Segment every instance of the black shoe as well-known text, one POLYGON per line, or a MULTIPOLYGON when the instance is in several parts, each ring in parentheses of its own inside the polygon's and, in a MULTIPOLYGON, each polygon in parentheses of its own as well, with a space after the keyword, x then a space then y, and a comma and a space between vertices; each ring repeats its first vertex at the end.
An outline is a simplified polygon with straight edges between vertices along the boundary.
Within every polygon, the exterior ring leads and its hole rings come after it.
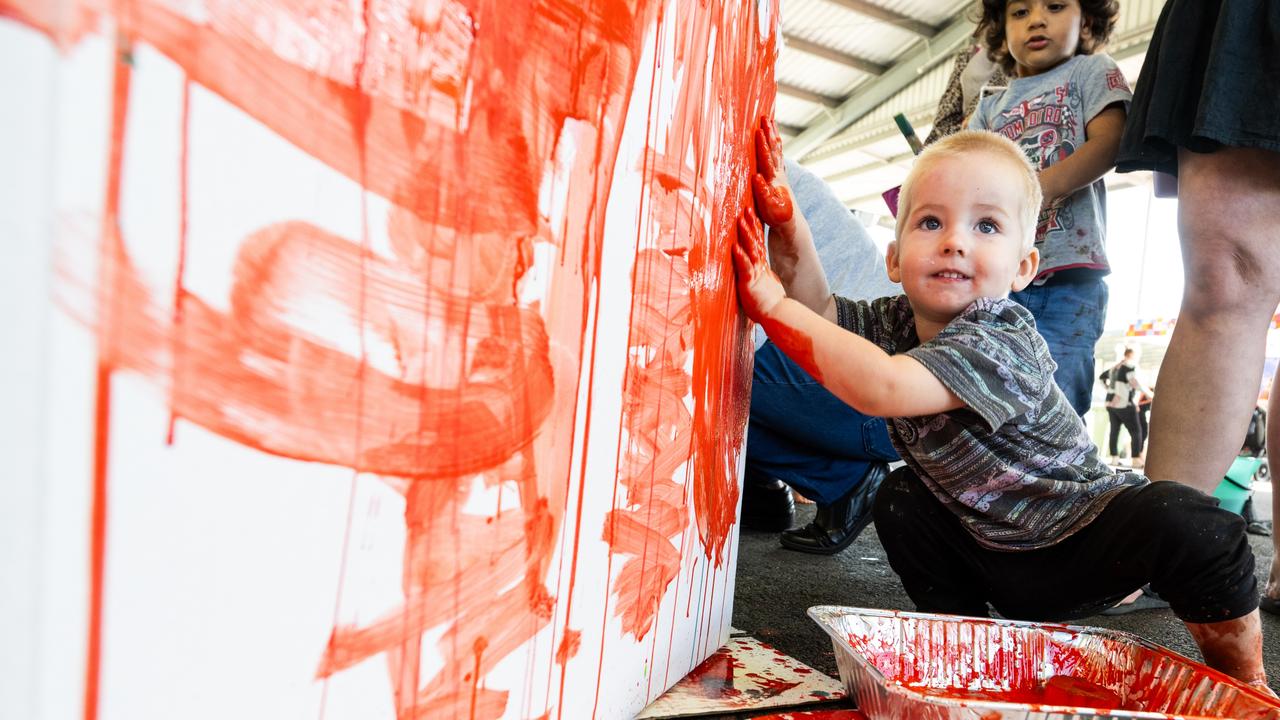
POLYGON ((1264 593, 1260 599, 1260 609, 1264 612, 1275 615, 1280 615, 1280 600, 1274 599, 1269 597, 1264 593))
POLYGON ((790 488, 782 481, 751 469, 745 471, 742 508, 741 527, 747 530, 767 532, 778 532, 786 530, 791 527, 794 517, 794 502, 790 488))
POLYGON ((808 553, 826 555, 836 554, 849 546, 872 520, 872 506, 876 492, 888 473, 887 463, 873 463, 858 483, 845 495, 829 505, 819 505, 814 520, 804 527, 783 532, 780 537, 781 544, 786 548, 808 553))

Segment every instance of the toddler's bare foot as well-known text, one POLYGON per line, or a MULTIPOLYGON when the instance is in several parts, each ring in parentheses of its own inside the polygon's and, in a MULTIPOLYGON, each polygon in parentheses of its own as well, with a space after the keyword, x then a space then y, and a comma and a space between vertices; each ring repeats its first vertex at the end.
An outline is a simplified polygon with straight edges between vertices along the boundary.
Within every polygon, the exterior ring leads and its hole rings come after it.
POLYGON ((1280 698, 1270 687, 1265 680, 1255 680, 1245 683, 1245 684, 1273 698, 1280 698))

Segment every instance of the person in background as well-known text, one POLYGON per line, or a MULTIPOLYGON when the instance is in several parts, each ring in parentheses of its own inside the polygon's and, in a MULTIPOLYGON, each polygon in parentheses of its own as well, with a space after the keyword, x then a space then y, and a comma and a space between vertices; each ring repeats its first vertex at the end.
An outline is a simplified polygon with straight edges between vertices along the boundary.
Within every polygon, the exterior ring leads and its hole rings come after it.
POLYGON ((1113 467, 1120 463, 1118 448, 1119 432, 1122 426, 1128 431, 1130 438, 1130 467, 1143 468, 1143 444, 1145 436, 1137 398, 1150 393, 1139 380, 1136 364, 1136 350, 1126 347, 1123 352, 1122 360, 1098 377, 1108 389, 1105 403, 1109 419, 1109 462, 1113 467))
MULTIPOLYGON (((1153 385, 1145 391, 1140 393, 1137 399, 1138 418, 1140 431, 1144 438, 1144 443, 1150 435, 1149 424, 1149 418, 1150 408, 1154 398, 1155 386, 1153 385)), ((1144 466, 1145 464, 1145 454, 1144 456, 1144 466)))
POLYGON ((1010 296, 1031 311, 1058 367, 1055 378, 1074 410, 1082 416, 1090 409, 1094 376, 1094 349, 1103 331, 1108 295, 1103 279, 1110 271, 1105 250, 1105 188, 1101 177, 1113 167, 1131 91, 1112 58, 1095 51, 1107 41, 1119 10, 1115 0, 983 0, 981 21, 987 53, 1011 78, 1006 89, 982 99, 970 120, 969 128, 991 130, 1016 142, 1038 170, 1044 202, 1036 227, 1036 246, 1041 258, 1039 274, 1027 288, 1010 296))
MULTIPOLYGON (((1154 28, 1117 158, 1118 171, 1155 170, 1157 195, 1176 187, 1185 287, 1177 322, 1159 372, 1157 386, 1172 388, 1153 403, 1145 472, 1154 480, 1180 480, 1210 494, 1220 482, 1240 449, 1256 400, 1264 363, 1266 335, 1280 298, 1280 2, 1247 2, 1239 0, 1167 0, 1154 28)), ((1280 611, 1280 546, 1276 545, 1262 608, 1280 611)), ((1277 387, 1273 386, 1271 405, 1276 408, 1277 387)), ((1280 514, 1279 492, 1272 497, 1280 514)))
MULTIPOLYGON (((956 54, 947 84, 936 108, 931 129, 924 142, 926 146, 965 127, 969 116, 973 113, 985 87, 1002 88, 1009 82, 1003 71, 988 55, 984 46, 979 42, 968 45, 956 54)), ((985 30, 980 24, 974 32, 977 39, 985 30)))
POLYGON ((1035 219, 1042 203, 1036 173, 1016 144, 989 132, 961 132, 933 144, 919 157, 903 184, 897 228, 885 258, 889 277, 902 283, 904 295, 857 302, 831 295, 803 215, 793 211, 785 174, 753 178, 754 201, 777 219, 767 249, 760 223, 750 207, 740 216, 733 255, 739 299, 748 317, 760 324, 779 347, 837 397, 866 415, 890 417, 891 439, 906 464, 884 480, 874 500, 875 523, 890 563, 920 611, 987 617, 989 603, 1005 617, 1034 620, 1072 620, 1106 609, 1147 581, 1165 596, 1200 648, 1207 664, 1267 693, 1254 566, 1243 518, 1179 483, 1150 483, 1140 473, 1116 473, 1100 461, 1081 419, 1052 379, 1054 363, 1029 311, 1006 297, 1036 277, 1035 219))
MULTIPOLYGON (((749 419, 742 515, 744 529, 779 533, 782 547, 815 554, 836 554, 850 545, 871 520, 871 501, 891 462, 899 457, 890 442, 884 419, 860 413, 838 399, 787 356, 758 329, 749 419), (791 528, 794 518, 793 488, 818 504, 813 521, 801 527, 791 528)), ((901 287, 887 278, 883 258, 858 220, 837 198, 826 183, 794 162, 786 161, 785 168, 801 212, 809 219, 818 256, 833 288, 850 297, 869 299, 898 293, 901 287)), ((783 172, 780 138, 770 125, 758 161, 783 172)))

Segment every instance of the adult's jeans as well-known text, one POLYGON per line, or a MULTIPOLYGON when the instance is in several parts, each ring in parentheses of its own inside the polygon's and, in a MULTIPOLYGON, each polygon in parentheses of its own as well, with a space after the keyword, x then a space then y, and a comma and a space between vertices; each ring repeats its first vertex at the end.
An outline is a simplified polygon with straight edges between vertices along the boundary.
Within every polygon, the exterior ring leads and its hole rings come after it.
POLYGON ((1109 291, 1101 276, 1077 281, 1050 282, 1041 286, 1030 286, 1024 290, 1010 294, 1010 298, 1027 308, 1035 318, 1038 331, 1045 339, 1052 357, 1057 364, 1054 379, 1077 414, 1084 416, 1090 409, 1094 382, 1095 348, 1103 332, 1109 291))
POLYGON ((825 506, 841 498, 861 480, 872 463, 897 460, 898 456, 890 442, 885 419, 862 414, 836 397, 798 366, 770 341, 756 351, 751 401, 747 451, 747 463, 750 468, 782 480, 809 499, 825 506))

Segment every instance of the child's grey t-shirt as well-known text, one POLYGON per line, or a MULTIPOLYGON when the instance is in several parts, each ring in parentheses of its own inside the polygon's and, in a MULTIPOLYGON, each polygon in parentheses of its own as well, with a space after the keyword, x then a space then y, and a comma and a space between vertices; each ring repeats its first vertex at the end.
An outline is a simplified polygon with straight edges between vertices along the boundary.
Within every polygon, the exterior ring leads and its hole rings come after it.
MULTIPOLYGON (((1075 152, 1086 140, 1086 125, 1108 106, 1119 102, 1127 109, 1133 94, 1114 60, 1105 54, 1074 56, 1054 69, 1034 76, 1011 79, 1007 88, 982 99, 970 119, 969 128, 992 130, 1016 142, 1037 169, 1043 170, 1075 152)), ((1074 268, 1086 268, 1109 271, 1105 250, 1105 185, 1101 178, 1091 184, 1055 201, 1041 211, 1037 225, 1036 246, 1040 253, 1039 279, 1058 271, 1074 268)))
POLYGON ((891 354, 905 353, 921 363, 966 404, 964 408, 927 416, 889 419, 890 438, 904 461, 983 546, 1005 550, 1029 550, 1053 545, 1088 524, 1119 490, 1148 483, 1141 474, 1112 472, 1100 459, 1083 423, 1052 379, 1056 366, 1030 312, 1009 299, 979 298, 929 342, 919 343, 913 313, 905 295, 856 302, 837 296, 838 324, 860 335, 891 354))

